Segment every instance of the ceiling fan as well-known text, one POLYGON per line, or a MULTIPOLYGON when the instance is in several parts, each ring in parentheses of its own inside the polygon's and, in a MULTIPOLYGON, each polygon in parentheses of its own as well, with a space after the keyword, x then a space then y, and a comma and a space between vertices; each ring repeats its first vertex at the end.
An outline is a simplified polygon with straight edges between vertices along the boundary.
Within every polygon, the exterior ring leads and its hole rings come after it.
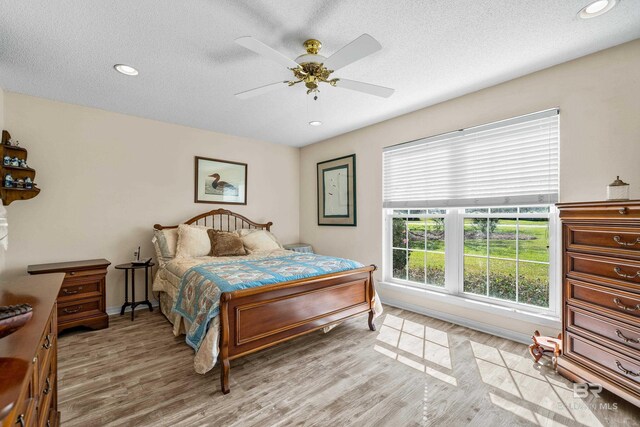
POLYGON ((335 71, 361 59, 381 49, 381 44, 368 34, 363 34, 327 58, 318 53, 322 46, 321 42, 315 39, 306 40, 303 45, 307 53, 299 56, 294 61, 253 37, 240 37, 234 41, 240 45, 262 56, 280 64, 292 71, 294 78, 287 81, 274 83, 238 93, 234 95, 240 99, 246 99, 270 92, 281 87, 285 84, 291 87, 303 82, 307 90, 307 94, 314 94, 319 92, 319 84, 325 83, 331 86, 357 91, 381 97, 388 98, 394 93, 394 89, 362 82, 340 78, 334 78, 330 75, 335 71))

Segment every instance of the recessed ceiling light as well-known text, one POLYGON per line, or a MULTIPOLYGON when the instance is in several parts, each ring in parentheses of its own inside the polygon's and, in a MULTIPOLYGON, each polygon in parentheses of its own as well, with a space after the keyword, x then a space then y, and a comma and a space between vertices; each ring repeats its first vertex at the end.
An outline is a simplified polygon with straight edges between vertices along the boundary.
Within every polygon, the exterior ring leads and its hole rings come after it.
POLYGON ((310 121, 308 124, 312 126, 318 126, 322 125, 322 122, 320 121, 310 121))
POLYGON ((578 14, 579 18, 587 19, 602 15, 610 10, 617 4, 617 0, 598 0, 591 3, 582 9, 578 14))
POLYGON ((128 65, 122 64, 117 64, 113 66, 115 70, 123 74, 130 76, 136 76, 139 74, 137 69, 128 65))

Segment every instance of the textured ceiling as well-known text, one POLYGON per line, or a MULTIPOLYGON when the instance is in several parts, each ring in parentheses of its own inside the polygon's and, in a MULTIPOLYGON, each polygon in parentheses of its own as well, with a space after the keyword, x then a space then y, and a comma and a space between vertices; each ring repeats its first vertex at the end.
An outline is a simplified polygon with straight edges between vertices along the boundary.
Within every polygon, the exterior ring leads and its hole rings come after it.
POLYGON ((309 144, 640 37, 640 0, 621 0, 613 10, 600 17, 583 21, 575 15, 590 0, 429 0, 399 1, 377 0, 322 1, 192 0, 62 0, 54 1, 2 0, 0 4, 0 86, 7 90, 144 117, 295 146, 309 144), (232 94, 291 77, 289 71, 233 43, 234 38, 251 35, 292 58, 303 53, 302 42, 311 37, 321 40, 325 57, 365 32, 371 34, 383 45, 383 50, 336 72, 335 76, 396 88, 395 94, 388 100, 337 88, 325 87, 321 93, 323 126, 309 127, 303 87, 287 88, 245 101, 236 99, 232 94), (112 70, 115 63, 131 64, 140 70, 139 77, 127 77, 112 70))

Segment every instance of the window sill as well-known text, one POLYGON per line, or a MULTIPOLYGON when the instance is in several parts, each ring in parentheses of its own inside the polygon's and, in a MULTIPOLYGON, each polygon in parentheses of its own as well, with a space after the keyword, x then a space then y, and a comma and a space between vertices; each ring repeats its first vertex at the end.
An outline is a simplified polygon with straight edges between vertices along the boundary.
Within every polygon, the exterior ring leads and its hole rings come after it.
POLYGON ((401 293, 418 298, 428 297, 431 301, 463 307, 467 309, 482 312, 503 316, 506 318, 514 319, 552 328, 561 329, 561 320, 558 316, 529 312, 514 308, 477 300, 458 295, 454 295, 443 292, 409 286, 390 282, 381 281, 377 283, 384 289, 388 291, 401 293))

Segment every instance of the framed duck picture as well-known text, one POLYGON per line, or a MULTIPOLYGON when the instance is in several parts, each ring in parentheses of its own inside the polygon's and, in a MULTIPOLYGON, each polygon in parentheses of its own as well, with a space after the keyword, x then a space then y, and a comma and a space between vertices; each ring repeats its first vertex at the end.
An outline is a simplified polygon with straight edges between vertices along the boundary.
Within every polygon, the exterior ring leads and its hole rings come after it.
POLYGON ((327 226, 357 226, 356 205, 356 159, 355 154, 352 155, 346 156, 322 162, 317 163, 318 225, 327 226))
POLYGON ((247 174, 248 166, 244 163, 201 157, 195 156, 195 203, 237 204, 242 205, 247 205, 247 174))

